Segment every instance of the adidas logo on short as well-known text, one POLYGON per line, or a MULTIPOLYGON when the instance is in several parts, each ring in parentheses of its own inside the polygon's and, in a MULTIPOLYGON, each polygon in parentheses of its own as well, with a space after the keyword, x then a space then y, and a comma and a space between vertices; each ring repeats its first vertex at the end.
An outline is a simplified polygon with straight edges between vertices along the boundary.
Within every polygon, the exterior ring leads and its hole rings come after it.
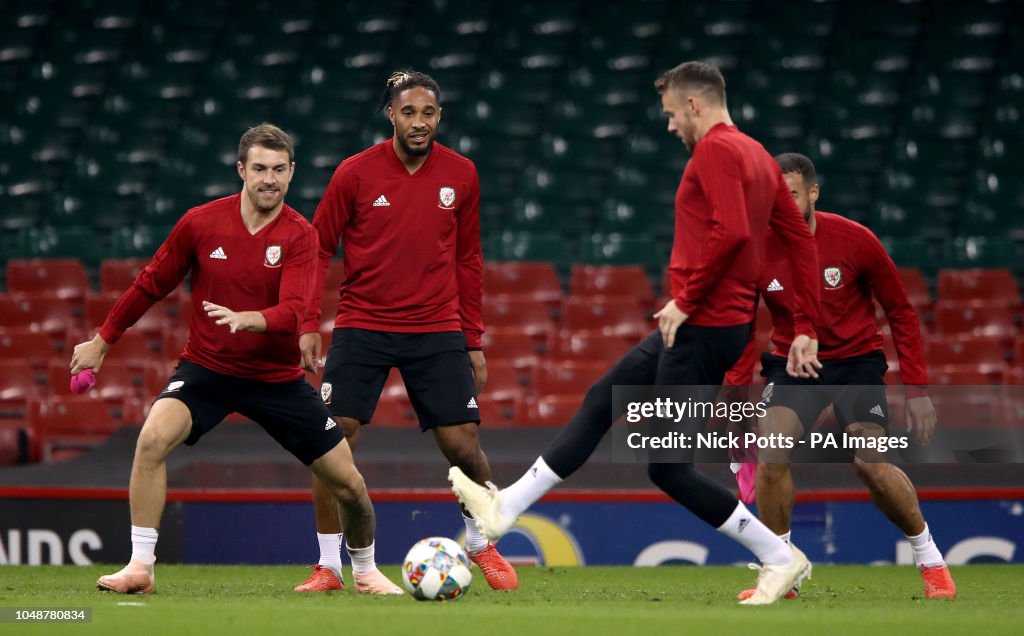
POLYGON ((475 409, 479 408, 478 407, 477 403, 475 399, 471 397, 466 406, 468 408, 475 409))
POLYGON ((876 405, 868 412, 879 417, 885 417, 884 413, 880 405, 876 405))
POLYGON ((777 279, 773 279, 767 287, 767 292, 783 291, 784 287, 781 285, 777 279))
POLYGON ((331 418, 327 418, 324 430, 329 430, 337 426, 336 422, 332 419, 331 418))
POLYGON ((382 207, 391 206, 390 202, 386 199, 384 195, 380 195, 374 202, 372 205, 374 207, 382 207))
POLYGON ((222 260, 227 260, 227 256, 222 247, 217 247, 214 251, 210 253, 209 258, 213 259, 222 260))

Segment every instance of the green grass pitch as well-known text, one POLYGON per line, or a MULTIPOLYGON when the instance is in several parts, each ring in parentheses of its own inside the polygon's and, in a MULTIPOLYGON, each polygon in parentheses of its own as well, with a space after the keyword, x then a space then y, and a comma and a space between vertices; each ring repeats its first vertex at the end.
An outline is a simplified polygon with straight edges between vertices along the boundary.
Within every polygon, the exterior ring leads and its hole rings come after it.
MULTIPOLYGON (((513 594, 490 591, 477 570, 468 596, 451 603, 416 602, 410 597, 362 597, 351 591, 303 596, 290 590, 308 574, 300 567, 158 565, 156 595, 127 597, 96 591, 94 580, 118 567, 0 567, 0 607, 92 607, 91 625, 0 624, 1 634, 220 634, 301 636, 317 633, 356 635, 399 634, 500 634, 542 636, 572 633, 651 636, 697 634, 770 636, 774 634, 832 636, 842 634, 947 636, 962 633, 987 635, 1024 633, 1024 565, 975 565, 952 569, 961 596, 953 601, 925 601, 918 573, 909 567, 818 566, 800 599, 765 607, 737 606, 734 595, 752 582, 755 574, 741 567, 659 567, 519 568, 521 589, 513 594)), ((400 580, 398 567, 383 568, 393 580, 400 580)))

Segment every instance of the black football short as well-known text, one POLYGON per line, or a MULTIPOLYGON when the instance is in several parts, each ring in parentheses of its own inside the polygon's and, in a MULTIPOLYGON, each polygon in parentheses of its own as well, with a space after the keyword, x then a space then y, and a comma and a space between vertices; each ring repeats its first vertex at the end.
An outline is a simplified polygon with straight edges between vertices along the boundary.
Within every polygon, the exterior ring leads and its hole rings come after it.
POLYGON ((806 432, 812 428, 823 411, 831 404, 841 429, 844 430, 854 423, 875 423, 887 431, 889 415, 884 380, 887 365, 883 351, 877 351, 865 355, 822 361, 823 368, 819 372, 819 378, 793 378, 786 373, 786 358, 768 353, 762 354, 762 375, 766 380, 763 398, 768 407, 783 406, 794 410, 806 432))
POLYGON ((408 333, 386 332, 354 328, 338 328, 334 331, 324 370, 321 395, 335 417, 348 417, 366 424, 370 422, 391 368, 399 369, 422 430, 427 431, 436 427, 480 421, 472 367, 462 332, 408 333))
POLYGON ((192 416, 192 428, 184 444, 192 445, 221 422, 227 415, 236 412, 255 421, 281 445, 307 466, 331 450, 344 439, 342 427, 336 423, 316 392, 303 378, 288 382, 275 383, 239 378, 214 372, 194 363, 182 361, 165 388, 156 399, 173 398, 180 400, 189 408, 192 416))

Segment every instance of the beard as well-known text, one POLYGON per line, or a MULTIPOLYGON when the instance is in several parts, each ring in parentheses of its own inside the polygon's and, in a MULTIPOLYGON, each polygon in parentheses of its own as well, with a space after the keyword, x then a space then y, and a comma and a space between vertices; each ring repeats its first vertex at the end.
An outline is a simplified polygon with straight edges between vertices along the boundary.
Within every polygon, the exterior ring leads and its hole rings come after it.
POLYGON ((261 190, 257 188, 249 192, 249 199, 253 206, 258 212, 265 213, 269 213, 282 203, 287 188, 279 188, 276 193, 277 196, 273 197, 271 204, 266 203, 267 200, 261 196, 261 190))
POLYGON ((426 156, 431 150, 434 139, 433 137, 429 137, 425 145, 421 148, 415 148, 410 146, 407 142, 405 136, 398 136, 397 138, 399 144, 405 153, 410 156, 426 156))

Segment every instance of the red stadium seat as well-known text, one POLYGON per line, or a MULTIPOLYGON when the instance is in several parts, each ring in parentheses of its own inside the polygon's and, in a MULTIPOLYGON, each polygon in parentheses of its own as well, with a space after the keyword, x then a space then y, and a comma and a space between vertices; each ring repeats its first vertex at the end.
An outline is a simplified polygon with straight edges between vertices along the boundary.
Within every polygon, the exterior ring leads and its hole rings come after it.
POLYGON ((929 368, 929 380, 932 385, 986 385, 994 383, 991 375, 983 369, 975 365, 948 365, 943 367, 929 368))
POLYGON ((930 309, 932 306, 932 300, 925 280, 920 270, 916 268, 899 268, 899 274, 907 293, 910 302, 916 309, 930 309))
POLYGON ((93 446, 101 442, 119 427, 120 423, 112 417, 104 401, 85 396, 55 396, 44 400, 39 398, 30 404, 29 422, 31 431, 38 437, 42 448, 44 461, 49 461, 55 449, 68 447, 79 448, 93 446))
MULTIPOLYGON (((121 296, 121 292, 108 292, 100 294, 89 294, 85 301, 85 327, 97 330, 102 326, 113 307, 121 296)), ((166 303, 171 302, 166 300, 153 306, 133 325, 132 329, 149 334, 164 334, 168 329, 169 317, 167 317, 168 307, 166 303)))
POLYGON ((500 427, 507 428, 519 424, 515 418, 519 408, 519 404, 523 401, 520 397, 510 401, 499 401, 490 397, 486 390, 478 399, 480 421, 489 428, 500 427))
POLYGON ((32 373, 26 373, 26 369, 30 366, 28 360, 4 357, 0 359, 0 418, 8 419, 13 418, 24 419, 27 415, 28 401, 36 395, 37 390, 32 373))
POLYGON ((9 292, 50 293, 65 301, 80 303, 90 289, 86 271, 82 263, 76 259, 14 259, 7 263, 7 284, 9 292))
POLYGON ((483 336, 483 348, 489 364, 494 363, 507 363, 518 369, 528 369, 537 364, 540 359, 538 352, 537 338, 522 330, 517 327, 489 327, 483 336))
POLYGON ((1017 386, 1024 385, 1024 366, 1016 366, 1012 367, 1008 367, 1004 372, 1003 379, 1003 384, 1017 386))
POLYGON ((144 399, 151 400, 157 396, 167 386, 169 379, 174 373, 176 361, 172 362, 164 360, 165 361, 153 361, 142 369, 143 379, 143 385, 139 395, 144 399))
POLYGON ((633 297, 618 297, 572 297, 563 302, 562 315, 562 325, 564 329, 571 331, 587 330, 632 338, 638 341, 655 329, 655 323, 649 319, 650 312, 640 308, 633 297))
POLYGON ((549 262, 488 262, 484 264, 483 277, 483 286, 486 299, 485 307, 494 295, 514 295, 528 298, 535 303, 542 303, 551 308, 557 307, 563 296, 561 286, 554 268, 549 262))
POLYGON ((1016 338, 1014 342, 1013 361, 1019 366, 1024 366, 1024 333, 1020 333, 1016 338))
POLYGON ((522 404, 516 419, 522 424, 537 426, 562 426, 568 423, 580 407, 581 401, 577 396, 568 395, 552 395, 550 396, 542 396, 534 402, 522 404))
POLYGON ((76 324, 70 302, 52 293, 15 293, 0 296, 0 327, 24 327, 47 334, 56 339, 62 339, 65 333, 76 324))
POLYGON ((377 405, 371 421, 374 426, 387 427, 411 427, 417 425, 417 419, 411 405, 407 402, 387 400, 380 400, 377 405))
POLYGON ((632 265, 608 266, 584 265, 574 265, 570 271, 571 291, 572 296, 627 296, 632 298, 643 308, 650 309, 654 302, 654 291, 643 267, 632 265))
POLYGON ((602 362, 610 366, 619 360, 635 343, 635 339, 584 331, 576 332, 563 332, 559 337, 549 358, 554 361, 575 360, 585 360, 602 362))
POLYGON ((27 361, 30 366, 42 369, 52 356, 58 354, 51 339, 47 334, 26 328, 0 328, 0 359, 22 359, 27 361))
POLYGON ((488 360, 487 367, 487 382, 483 393, 479 398, 478 402, 483 403, 486 396, 488 402, 512 402, 524 396, 527 392, 527 388, 522 381, 522 375, 513 362, 502 360, 488 360))
POLYGON ((100 291, 105 293, 114 292, 122 293, 130 287, 140 272, 150 261, 142 258, 126 258, 124 259, 104 259, 100 266, 100 291))
POLYGON ((402 402, 409 402, 408 393, 401 374, 397 368, 392 368, 385 382, 380 399, 385 401, 402 402))
POLYGON ((929 367, 970 365, 987 374, 994 379, 1000 378, 1006 366, 1006 350, 1001 339, 997 337, 985 336, 947 337, 929 337, 925 343, 926 361, 929 367))
POLYGON ((979 300, 1003 303, 1014 306, 1019 306, 1021 302, 1020 292, 1012 274, 1009 269, 968 269, 964 270, 942 269, 938 275, 938 297, 940 301, 956 301, 979 300))
POLYGON ((522 296, 495 295, 488 296, 483 307, 483 315, 484 323, 488 329, 495 328, 513 327, 536 338, 541 342, 545 341, 555 330, 555 324, 546 306, 528 297, 522 296))
POLYGON ((1013 310, 1005 304, 1000 302, 978 301, 965 302, 940 300, 935 306, 935 321, 938 332, 946 335, 961 334, 979 336, 991 336, 1010 340, 1016 333, 1013 310))
POLYGON ((603 361, 571 360, 554 363, 541 364, 535 369, 534 378, 534 385, 546 395, 569 395, 574 396, 581 401, 583 396, 589 388, 609 370, 609 366, 603 361))
POLYGON ((171 328, 168 324, 168 328, 163 332, 161 349, 164 360, 177 360, 181 355, 187 342, 188 336, 188 328, 171 328))
POLYGON ((13 465, 28 461, 29 453, 27 446, 27 424, 21 420, 0 420, 0 467, 13 465))
MULTIPOLYGON (((131 368, 142 369, 153 362, 164 360, 160 347, 162 343, 139 331, 129 330, 123 334, 117 342, 113 344, 104 359, 104 363, 109 362, 122 362, 131 368)), ((67 351, 70 353, 75 345, 84 340, 80 334, 75 334, 67 341, 67 351)))

